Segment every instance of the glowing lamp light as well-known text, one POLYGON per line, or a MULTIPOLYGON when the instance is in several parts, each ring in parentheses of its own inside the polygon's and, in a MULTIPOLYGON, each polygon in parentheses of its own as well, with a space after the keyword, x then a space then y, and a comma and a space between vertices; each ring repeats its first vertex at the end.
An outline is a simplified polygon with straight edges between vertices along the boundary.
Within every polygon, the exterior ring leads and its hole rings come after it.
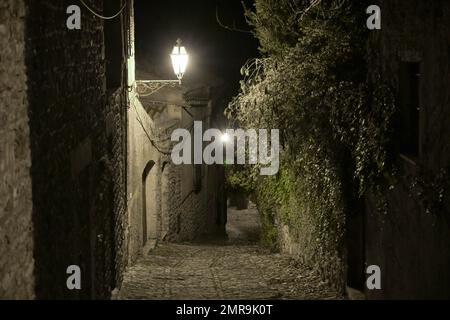
POLYGON ((171 54, 170 55, 172 62, 174 72, 179 80, 155 80, 157 79, 149 80, 136 80, 136 91, 138 95, 142 97, 146 97, 150 96, 154 94, 165 87, 177 88, 176 87, 182 85, 181 81, 187 68, 189 60, 189 56, 184 46, 181 45, 181 41, 179 38, 171 54))
POLYGON ((224 133, 221 137, 222 142, 224 143, 228 143, 230 141, 230 137, 228 133, 224 133))
POLYGON ((182 41, 178 38, 176 46, 173 49, 172 54, 170 55, 172 62, 174 72, 179 80, 181 81, 186 71, 189 59, 189 56, 184 46, 181 46, 182 41))

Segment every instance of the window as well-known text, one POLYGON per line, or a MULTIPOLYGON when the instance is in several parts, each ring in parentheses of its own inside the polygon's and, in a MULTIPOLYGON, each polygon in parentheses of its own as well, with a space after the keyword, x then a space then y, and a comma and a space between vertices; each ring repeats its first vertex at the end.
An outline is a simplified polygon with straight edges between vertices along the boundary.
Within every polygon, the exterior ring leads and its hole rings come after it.
POLYGON ((400 152, 406 156, 417 157, 419 156, 419 152, 420 126, 419 122, 420 108, 420 62, 402 62, 400 66, 399 85, 399 94, 400 120, 399 124, 400 152))

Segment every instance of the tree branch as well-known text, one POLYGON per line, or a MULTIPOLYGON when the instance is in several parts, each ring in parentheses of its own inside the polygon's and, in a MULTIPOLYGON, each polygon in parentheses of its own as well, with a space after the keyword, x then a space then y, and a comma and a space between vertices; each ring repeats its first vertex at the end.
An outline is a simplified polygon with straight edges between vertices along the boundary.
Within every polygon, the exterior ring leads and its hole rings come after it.
POLYGON ((219 16, 219 9, 217 5, 216 7, 216 20, 219 25, 220 26, 225 29, 230 31, 244 33, 252 34, 252 32, 251 31, 238 28, 236 26, 235 21, 231 27, 222 23, 219 16))

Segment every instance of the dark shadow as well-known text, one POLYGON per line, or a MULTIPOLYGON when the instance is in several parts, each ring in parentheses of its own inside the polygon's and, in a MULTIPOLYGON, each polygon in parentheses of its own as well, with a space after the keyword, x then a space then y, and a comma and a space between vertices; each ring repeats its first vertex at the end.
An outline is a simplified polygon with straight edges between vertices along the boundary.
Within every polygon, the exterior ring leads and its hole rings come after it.
POLYGON ((148 208, 147 197, 147 189, 146 185, 147 183, 147 179, 151 171, 155 165, 155 162, 152 160, 147 163, 147 164, 144 169, 142 176, 142 188, 143 192, 142 193, 143 208, 142 212, 143 240, 142 246, 143 245, 144 247, 147 241, 148 229, 147 212, 148 208))
MULTIPOLYGON (((116 228, 116 222, 125 211, 125 184, 120 172, 124 166, 122 145, 124 136, 122 127, 116 123, 109 123, 110 133, 106 130, 108 119, 124 122, 123 112, 127 112, 123 105, 109 106, 105 98, 104 85, 104 60, 101 54, 103 46, 102 22, 91 15, 83 14, 83 28, 79 31, 71 31, 66 28, 66 8, 73 3, 66 1, 31 1, 27 2, 26 29, 26 57, 29 112, 33 209, 33 224, 36 294, 37 299, 107 299, 116 284, 116 253, 115 230, 119 239, 121 230, 116 228), (69 276, 66 271, 71 264, 81 267, 81 290, 68 290, 66 282, 69 276), (108 148, 115 149, 108 156, 108 148)), ((101 5, 94 8, 101 11, 101 5)))

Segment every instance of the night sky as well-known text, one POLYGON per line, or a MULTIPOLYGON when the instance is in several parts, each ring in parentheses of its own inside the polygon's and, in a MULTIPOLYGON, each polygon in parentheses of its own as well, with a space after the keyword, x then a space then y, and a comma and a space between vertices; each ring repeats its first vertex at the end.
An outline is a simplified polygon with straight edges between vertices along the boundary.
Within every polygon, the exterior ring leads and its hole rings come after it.
POLYGON ((137 78, 156 77, 164 79, 175 79, 172 70, 169 55, 175 43, 177 38, 181 38, 190 56, 190 62, 185 77, 186 82, 209 84, 216 86, 222 84, 228 89, 230 95, 237 94, 241 66, 250 58, 258 56, 258 43, 252 34, 229 31, 221 27, 216 20, 216 7, 218 7, 221 22, 230 26, 234 24, 241 29, 250 30, 244 19, 244 11, 240 0, 193 0, 189 1, 171 0, 137 0, 135 4, 136 20, 136 44, 137 66, 137 78))

